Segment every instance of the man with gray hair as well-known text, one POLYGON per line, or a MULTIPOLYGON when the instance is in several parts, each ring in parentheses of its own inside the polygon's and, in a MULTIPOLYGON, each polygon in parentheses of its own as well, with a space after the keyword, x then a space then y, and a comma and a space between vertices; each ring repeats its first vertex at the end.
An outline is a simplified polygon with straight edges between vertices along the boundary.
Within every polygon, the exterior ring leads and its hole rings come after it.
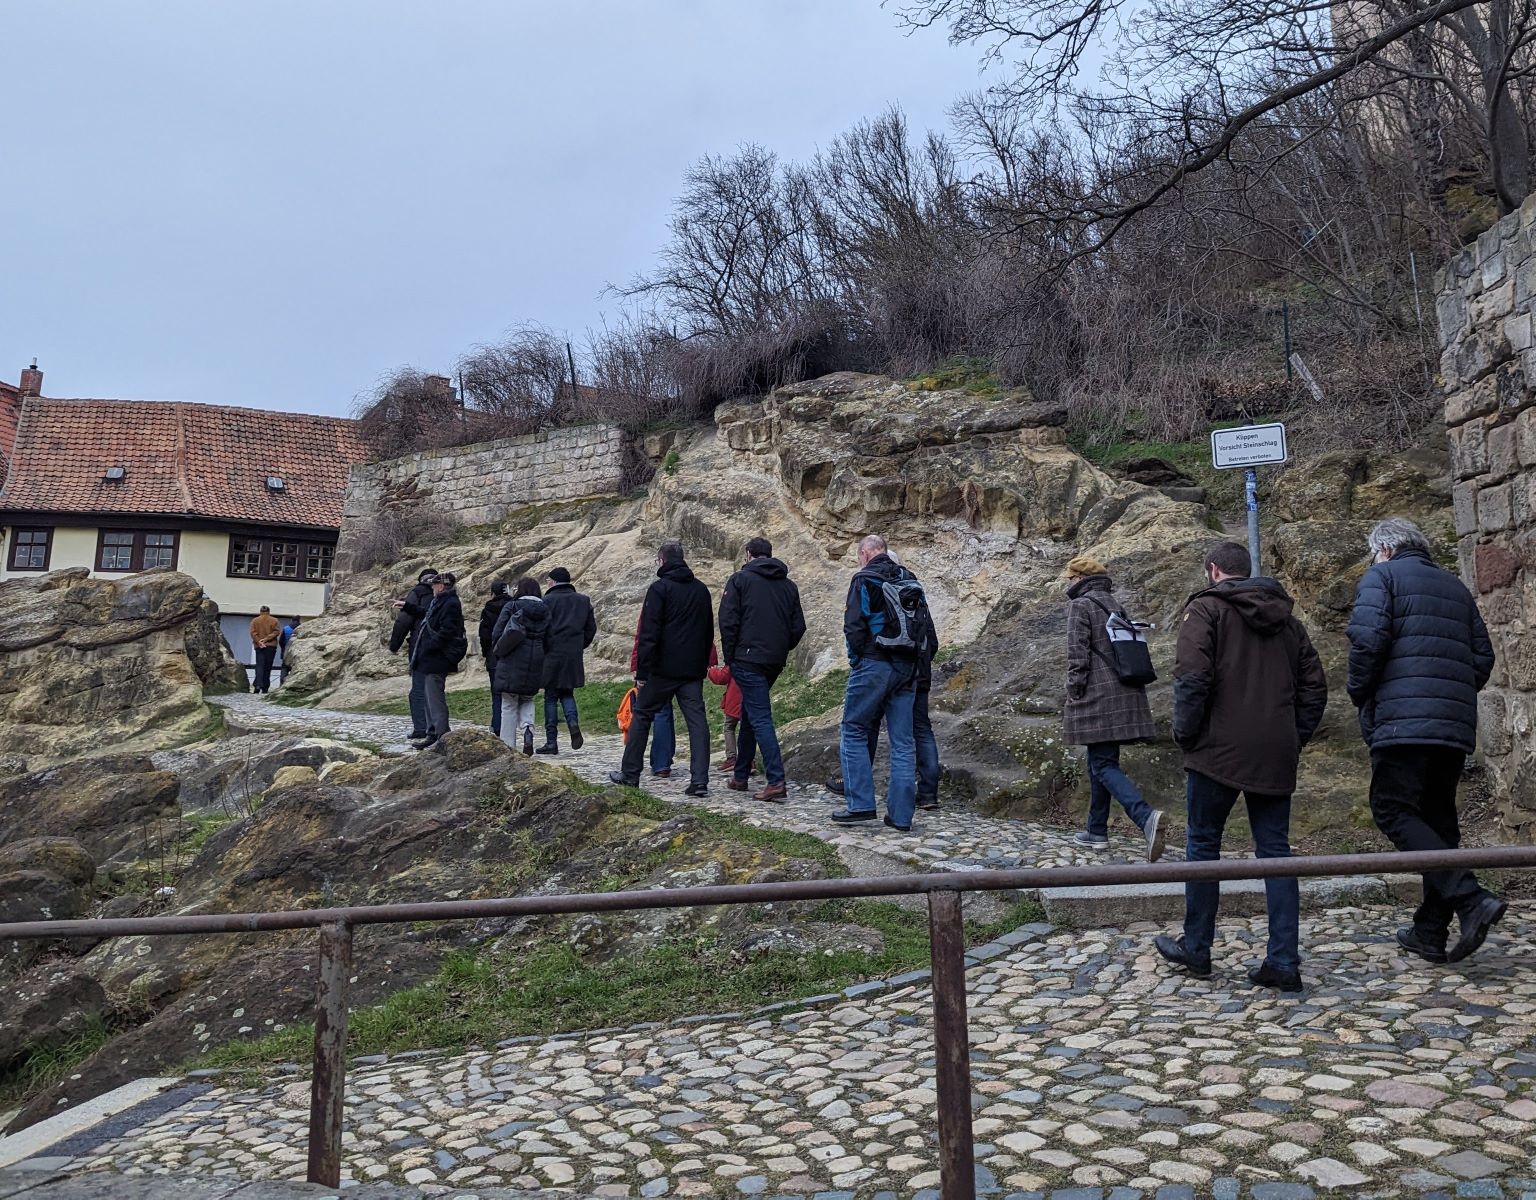
MULTIPOLYGON (((1347 689, 1359 712, 1362 733, 1370 749, 1373 768, 1370 795, 1373 820, 1400 851, 1454 849, 1460 842, 1456 803, 1457 787, 1467 755, 1476 748, 1477 696, 1490 677, 1495 660, 1490 638, 1473 597, 1458 577, 1434 564, 1426 535, 1409 520, 1394 518, 1377 523, 1367 538, 1373 562, 1361 580, 1348 630, 1350 649, 1347 689)), ((1428 871, 1423 877, 1423 900, 1410 927, 1398 931, 1397 941, 1404 949, 1432 963, 1459 962, 1478 948, 1507 909, 1504 901, 1483 888, 1469 870, 1428 871), (1459 940, 1447 948, 1451 916, 1459 917, 1459 940)))

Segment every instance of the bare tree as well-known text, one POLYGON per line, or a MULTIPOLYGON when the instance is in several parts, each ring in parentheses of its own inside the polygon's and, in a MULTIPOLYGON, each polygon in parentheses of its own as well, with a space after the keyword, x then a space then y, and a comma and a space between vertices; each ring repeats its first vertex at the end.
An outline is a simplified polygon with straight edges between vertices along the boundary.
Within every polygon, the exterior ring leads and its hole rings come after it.
POLYGON ((500 342, 476 347, 460 360, 457 370, 461 379, 467 406, 488 419, 483 426, 499 435, 530 432, 562 420, 561 406, 571 404, 565 339, 540 324, 527 322, 512 328, 500 342))
POLYGON ((373 459, 383 459, 423 449, 454 444, 464 440, 464 413, 449 381, 445 376, 428 374, 409 367, 402 367, 379 381, 375 388, 357 401, 356 411, 361 436, 373 459))

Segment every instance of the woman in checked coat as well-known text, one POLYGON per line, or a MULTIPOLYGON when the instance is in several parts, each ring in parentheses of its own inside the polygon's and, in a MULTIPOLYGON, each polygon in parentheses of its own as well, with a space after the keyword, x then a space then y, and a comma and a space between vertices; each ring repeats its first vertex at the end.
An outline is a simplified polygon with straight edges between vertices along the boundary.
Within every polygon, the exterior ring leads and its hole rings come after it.
POLYGON ((1119 803, 1146 839, 1148 861, 1155 861, 1164 851, 1163 812, 1152 808, 1120 766, 1121 744, 1153 738, 1155 730, 1144 687, 1133 687, 1122 682, 1114 664, 1113 650, 1106 624, 1113 614, 1129 620, 1114 594, 1107 568, 1093 557, 1079 556, 1067 563, 1069 608, 1068 630, 1067 698, 1064 711, 1064 733, 1067 743, 1085 746, 1090 783, 1090 803, 1086 830, 1073 835, 1078 844, 1094 850, 1107 850, 1111 797, 1119 803))

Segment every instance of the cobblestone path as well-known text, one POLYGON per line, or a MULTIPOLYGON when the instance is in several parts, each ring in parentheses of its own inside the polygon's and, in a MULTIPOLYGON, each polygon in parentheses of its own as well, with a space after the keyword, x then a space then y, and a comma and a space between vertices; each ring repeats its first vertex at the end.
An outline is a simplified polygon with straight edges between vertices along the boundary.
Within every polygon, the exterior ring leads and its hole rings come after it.
MULTIPOLYGON (((1213 980, 1178 979, 1147 955, 1149 929, 1044 934, 971 971, 969 982, 978 1173, 982 1194, 1078 1200, 1233 1198, 1292 1200, 1335 1190, 1352 1195, 1536 1196, 1536 975, 1536 912, 1528 905, 1513 912, 1479 957, 1460 969, 1430 967, 1397 951, 1388 910, 1342 910, 1302 922, 1312 989, 1297 999, 1248 987, 1241 969, 1261 954, 1261 923, 1225 924, 1213 980)), ((937 1185, 928 989, 920 986, 757 1022, 717 1017, 667 1026, 518 1040, 486 1053, 405 1055, 356 1063, 348 1082, 345 1170, 350 1179, 393 1179, 460 1196, 477 1187, 569 1187, 604 1195, 931 1199, 937 1185)), ((253 1092, 223 1087, 102 1150, 91 1166, 130 1171, 222 1171, 297 1177, 303 1170, 307 1084, 302 1078, 253 1092)))
MULTIPOLYGON (((1212 980, 1176 976, 1149 951, 1153 924, 1084 932, 1028 927, 968 973, 978 1188, 984 1196, 1060 1200, 1301 1200, 1314 1195, 1536 1198, 1536 906, 1518 903, 1474 960, 1439 968, 1404 955, 1391 938, 1401 910, 1355 907, 1302 915, 1307 992, 1288 998, 1248 986, 1244 970, 1263 956, 1263 921, 1224 920, 1212 980)), ((800 1197, 810 1200, 936 1200, 938 1187, 929 988, 920 980, 822 1007, 791 1008, 768 1017, 717 1015, 642 1027, 513 1040, 487 1052, 408 1054, 357 1061, 348 1080, 346 1177, 418 1184, 425 1193, 468 1198, 479 1188, 559 1187, 608 1196, 800 1197)), ((225 1085, 100 1150, 95 1169, 302 1176, 308 1082, 298 1073, 252 1091, 225 1085)), ((890 854, 894 842, 930 866, 1094 861, 1056 829, 954 813, 920 814, 917 836, 825 826, 829 794, 803 786, 787 806, 756 805, 721 790, 707 806, 890 854)), ((405 726, 394 719, 286 709, 232 697, 248 723, 391 742, 405 726)), ((583 752, 554 760, 598 779, 616 762, 617 738, 594 738, 583 752)), ((687 774, 645 784, 678 800, 687 774)), ((1125 838, 1112 858, 1134 858, 1137 847, 1125 838)))

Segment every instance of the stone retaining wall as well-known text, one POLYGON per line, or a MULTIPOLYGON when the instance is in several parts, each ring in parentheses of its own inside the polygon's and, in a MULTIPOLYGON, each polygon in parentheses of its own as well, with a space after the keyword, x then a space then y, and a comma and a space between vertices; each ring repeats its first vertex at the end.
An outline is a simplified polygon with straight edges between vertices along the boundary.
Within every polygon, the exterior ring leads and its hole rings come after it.
POLYGON ((495 523, 517 508, 532 504, 614 494, 621 490, 625 457, 625 435, 617 426, 592 425, 554 430, 433 451, 426 451, 351 468, 343 518, 344 535, 348 524, 371 517, 392 500, 406 495, 413 501, 427 504, 470 525, 495 523))
POLYGON ((1483 750, 1494 773, 1502 822, 1518 841, 1536 838, 1536 740, 1531 736, 1536 707, 1536 338, 1536 198, 1535 194, 1447 264, 1437 303, 1453 477, 1458 555, 1463 578, 1475 592, 1493 639, 1499 663, 1481 702, 1480 738, 1483 750))

